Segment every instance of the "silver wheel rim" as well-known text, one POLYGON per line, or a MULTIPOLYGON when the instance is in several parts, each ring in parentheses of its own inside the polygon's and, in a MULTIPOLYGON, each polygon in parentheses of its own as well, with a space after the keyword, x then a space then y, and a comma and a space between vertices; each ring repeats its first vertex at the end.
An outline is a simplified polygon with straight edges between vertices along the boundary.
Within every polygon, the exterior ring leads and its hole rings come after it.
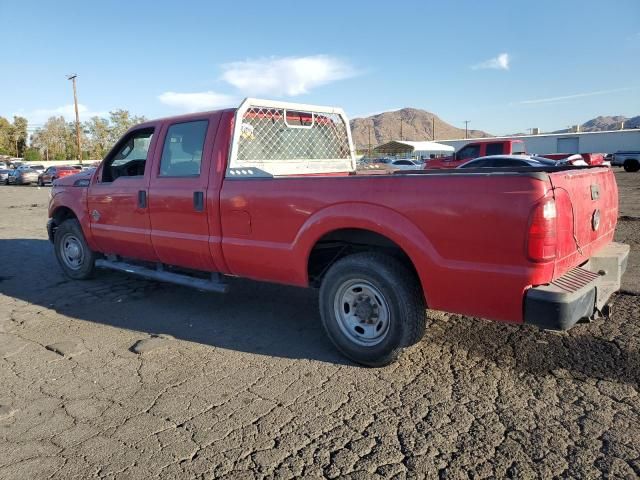
POLYGON ((66 267, 72 270, 77 270, 81 268, 84 262, 85 253, 83 245, 79 239, 74 234, 66 233, 61 240, 59 250, 61 258, 66 267))
POLYGON ((343 334, 352 342, 361 346, 375 346, 384 340, 389 332, 390 320, 390 310, 386 300, 379 290, 368 281, 360 279, 352 279, 341 284, 337 290, 334 301, 334 312, 339 327, 343 334))

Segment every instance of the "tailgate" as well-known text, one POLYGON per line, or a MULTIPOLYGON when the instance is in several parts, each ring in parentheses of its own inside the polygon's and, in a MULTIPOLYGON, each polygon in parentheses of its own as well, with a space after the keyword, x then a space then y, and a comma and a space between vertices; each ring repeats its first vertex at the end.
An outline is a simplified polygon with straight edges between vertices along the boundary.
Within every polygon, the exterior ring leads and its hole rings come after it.
POLYGON ((605 245, 612 241, 618 214, 618 193, 614 175, 610 168, 589 168, 585 169, 555 172, 549 175, 553 187, 557 213, 557 247, 554 274, 554 280, 572 268, 581 264, 605 245))

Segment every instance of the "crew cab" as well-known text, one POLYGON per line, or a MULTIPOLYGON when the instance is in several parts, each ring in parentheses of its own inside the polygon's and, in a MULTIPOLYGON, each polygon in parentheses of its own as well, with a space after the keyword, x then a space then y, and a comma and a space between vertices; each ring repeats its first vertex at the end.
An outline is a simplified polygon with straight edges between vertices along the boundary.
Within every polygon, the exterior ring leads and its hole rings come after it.
POLYGON ((579 321, 607 315, 609 298, 619 287, 630 247, 612 242, 618 214, 617 186, 610 168, 550 166, 440 170, 409 170, 377 175, 355 175, 355 155, 347 118, 342 109, 247 98, 238 108, 153 120, 133 127, 117 143, 95 171, 58 179, 51 192, 47 230, 62 271, 72 279, 87 279, 102 267, 215 292, 225 292, 227 275, 319 289, 320 319, 331 341, 344 355, 364 365, 379 366, 393 362, 402 350, 418 342, 425 332, 425 308, 556 330, 568 329, 579 321))
POLYGON ((480 141, 467 144, 462 147, 451 156, 435 158, 427 160, 424 166, 425 169, 432 169, 455 168, 471 160, 476 158, 494 155, 518 155, 527 153, 524 142, 516 139, 509 139, 507 140, 492 140, 480 141))

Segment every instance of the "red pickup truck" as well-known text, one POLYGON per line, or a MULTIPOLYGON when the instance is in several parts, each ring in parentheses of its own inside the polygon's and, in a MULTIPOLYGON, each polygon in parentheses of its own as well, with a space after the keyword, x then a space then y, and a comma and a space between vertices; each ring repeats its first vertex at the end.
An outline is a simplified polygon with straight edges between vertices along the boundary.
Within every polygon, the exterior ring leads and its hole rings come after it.
POLYGON ((497 155, 518 155, 527 153, 523 140, 510 139, 508 140, 489 140, 470 143, 465 145, 451 156, 436 158, 428 160, 423 167, 426 169, 438 169, 455 168, 473 159, 486 156, 497 155))
POLYGON ((149 121, 132 128, 113 148, 94 173, 55 180, 49 207, 48 233, 63 273, 76 280, 90 277, 98 266, 211 291, 226 291, 226 275, 319 289, 320 318, 331 341, 348 357, 364 365, 379 366, 393 362, 402 350, 419 341, 425 331, 425 307, 495 320, 561 330, 569 328, 579 321, 607 315, 609 296, 619 288, 630 247, 612 242, 618 214, 617 186, 610 168, 567 167, 436 170, 416 170, 376 176, 355 175, 355 156, 347 119, 341 109, 248 99, 238 108, 149 121))

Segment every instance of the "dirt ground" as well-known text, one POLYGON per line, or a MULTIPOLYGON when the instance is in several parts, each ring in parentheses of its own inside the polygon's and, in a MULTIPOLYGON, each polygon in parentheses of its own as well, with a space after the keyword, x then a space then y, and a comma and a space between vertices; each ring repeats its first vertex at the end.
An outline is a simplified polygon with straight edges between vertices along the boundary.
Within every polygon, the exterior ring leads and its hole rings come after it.
POLYGON ((104 272, 89 282, 73 282, 62 277, 45 234, 47 188, 0 186, 0 479, 142 478, 353 477, 501 478, 638 478, 640 469, 640 174, 618 172, 621 206, 618 239, 632 245, 632 256, 621 294, 615 296, 612 319, 575 327, 570 333, 556 334, 454 315, 430 315, 426 338, 394 365, 383 369, 362 369, 339 356, 321 331, 315 291, 236 280, 227 295, 214 295, 104 272))

